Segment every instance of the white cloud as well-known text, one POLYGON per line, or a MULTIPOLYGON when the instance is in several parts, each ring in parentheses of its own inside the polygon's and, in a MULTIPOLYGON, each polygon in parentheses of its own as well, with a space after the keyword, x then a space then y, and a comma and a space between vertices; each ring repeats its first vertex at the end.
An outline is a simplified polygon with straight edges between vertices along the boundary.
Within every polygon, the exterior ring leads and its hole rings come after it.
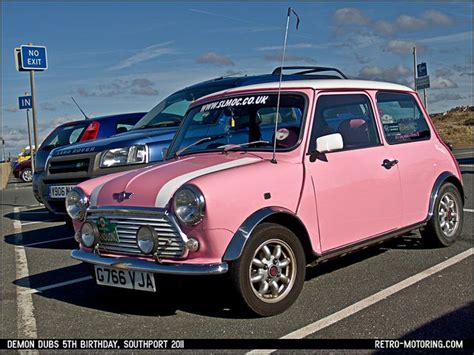
POLYGON ((448 78, 440 76, 437 76, 430 80, 430 87, 433 89, 442 89, 455 88, 459 86, 452 80, 448 78))
POLYGON ((388 68, 383 68, 375 65, 373 66, 366 66, 362 68, 359 72, 358 76, 360 79, 373 80, 392 82, 399 83, 405 85, 410 85, 412 80, 411 79, 412 71, 404 65, 399 65, 394 67, 388 68))
POLYGON ((435 25, 445 26, 449 26, 453 24, 453 19, 449 16, 439 11, 435 10, 428 10, 424 12, 423 16, 425 20, 435 25))
POLYGON ((363 12, 357 9, 353 8, 342 8, 335 11, 334 18, 338 24, 347 25, 353 24, 354 25, 367 25, 371 23, 371 18, 363 14, 363 12))
POLYGON ((142 62, 150 60, 161 56, 167 54, 173 54, 177 52, 174 49, 168 46, 175 41, 168 41, 162 43, 156 44, 145 48, 141 50, 137 53, 120 62, 116 65, 111 68, 111 70, 115 70, 127 68, 142 62))
POLYGON ((418 18, 411 16, 406 15, 402 15, 397 18, 396 22, 398 26, 401 30, 415 30, 423 28, 427 26, 428 22, 424 19, 418 18))
POLYGON ((224 66, 232 65, 236 65, 235 64, 229 57, 215 53, 216 52, 209 52, 202 54, 198 59, 197 57, 197 62, 201 64, 212 64, 224 66))
POLYGON ((390 40, 387 44, 385 48, 388 51, 396 54, 403 55, 409 54, 413 52, 413 47, 417 47, 416 48, 419 54, 420 53, 424 52, 426 48, 422 45, 413 41, 394 40, 390 40))
POLYGON ((453 19, 448 15, 440 11, 434 10, 428 10, 422 13, 421 16, 412 16, 405 14, 400 15, 392 22, 374 19, 364 13, 360 10, 352 8, 342 8, 335 11, 334 15, 334 19, 337 25, 336 34, 343 34, 347 32, 347 28, 356 26, 365 27, 380 35, 390 36, 402 31, 415 31, 431 27, 449 26, 454 23, 453 19))

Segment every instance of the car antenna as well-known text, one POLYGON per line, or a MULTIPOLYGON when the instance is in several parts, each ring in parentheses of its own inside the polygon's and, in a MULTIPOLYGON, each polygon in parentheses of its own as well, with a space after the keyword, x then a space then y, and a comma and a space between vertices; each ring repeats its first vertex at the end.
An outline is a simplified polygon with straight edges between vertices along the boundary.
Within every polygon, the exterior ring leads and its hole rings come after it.
POLYGON ((71 95, 71 98, 72 100, 81 112, 87 121, 88 120, 90 119, 83 110, 73 97, 71 95))
POLYGON ((277 99, 277 103, 275 119, 275 129, 274 133, 273 152, 273 156, 271 162, 275 164, 277 163, 276 156, 276 151, 278 123, 279 110, 281 93, 281 89, 282 79, 283 73, 284 61, 286 50, 288 34, 289 24, 291 13, 295 15, 297 19, 296 26, 297 31, 299 27, 300 19, 298 15, 293 8, 290 7, 288 8, 287 17, 285 35, 284 39, 283 50, 281 60, 281 68, 280 73, 278 90, 277 99))

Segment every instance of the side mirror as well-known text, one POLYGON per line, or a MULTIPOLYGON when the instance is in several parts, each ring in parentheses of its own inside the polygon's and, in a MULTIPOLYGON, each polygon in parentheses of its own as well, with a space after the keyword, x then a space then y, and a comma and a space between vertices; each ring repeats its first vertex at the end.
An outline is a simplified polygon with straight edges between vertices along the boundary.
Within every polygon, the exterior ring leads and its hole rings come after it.
POLYGON ((324 153, 343 149, 343 139, 341 134, 339 133, 333 133, 335 134, 331 134, 323 136, 322 136, 316 139, 316 148, 317 152, 322 153, 324 153))

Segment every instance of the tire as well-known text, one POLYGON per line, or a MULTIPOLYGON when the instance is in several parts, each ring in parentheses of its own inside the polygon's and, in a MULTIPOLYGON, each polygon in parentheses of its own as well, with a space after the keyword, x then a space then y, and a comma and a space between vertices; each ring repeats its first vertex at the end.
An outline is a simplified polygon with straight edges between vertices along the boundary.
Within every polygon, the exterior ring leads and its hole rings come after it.
POLYGON ((271 223, 264 223, 255 228, 248 240, 240 258, 231 264, 230 268, 233 285, 243 305, 254 314, 261 316, 271 316, 281 313, 290 307, 298 297, 302 289, 305 278, 305 270, 306 264, 304 251, 300 241, 292 231, 280 225, 271 223), (279 246, 280 252, 276 251, 279 246))
POLYGON ((436 199, 432 217, 428 222, 426 226, 421 232, 424 241, 427 245, 435 247, 447 247, 454 243, 459 237, 461 235, 463 223, 463 202, 459 191, 452 183, 445 183, 440 189, 437 199, 436 199))
POLYGON ((30 168, 24 168, 20 173, 20 179, 24 182, 31 182, 32 180, 32 169, 30 168))

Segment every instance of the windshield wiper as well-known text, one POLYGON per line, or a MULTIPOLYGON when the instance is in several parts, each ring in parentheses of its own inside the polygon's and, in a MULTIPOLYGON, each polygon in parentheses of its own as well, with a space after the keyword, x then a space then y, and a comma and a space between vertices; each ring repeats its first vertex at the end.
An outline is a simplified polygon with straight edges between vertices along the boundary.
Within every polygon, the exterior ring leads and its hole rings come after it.
POLYGON ((175 154, 176 158, 177 157, 186 150, 194 146, 198 145, 207 141, 210 141, 218 139, 225 137, 225 135, 220 135, 212 137, 210 136, 202 138, 195 142, 178 150, 175 154))
POLYGON ((223 152, 226 152, 230 150, 240 148, 246 146, 257 144, 263 144, 270 145, 272 144, 268 141, 258 140, 259 141, 254 141, 246 143, 238 144, 228 144, 217 147, 219 149, 223 148, 224 149, 223 152))

